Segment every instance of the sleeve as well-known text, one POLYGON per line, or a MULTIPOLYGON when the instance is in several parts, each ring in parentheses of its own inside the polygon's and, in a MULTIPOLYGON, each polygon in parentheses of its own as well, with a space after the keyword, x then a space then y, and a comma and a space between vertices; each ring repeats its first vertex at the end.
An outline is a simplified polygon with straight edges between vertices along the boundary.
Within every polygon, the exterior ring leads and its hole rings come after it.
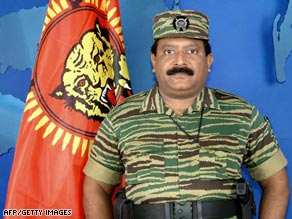
POLYGON ((260 181, 265 179, 271 176, 276 173, 287 165, 287 161, 285 157, 279 147, 278 142, 274 134, 269 121, 265 118, 260 115, 257 109, 253 108, 251 118, 250 131, 248 141, 247 152, 245 157, 244 162, 249 171, 251 175, 255 180, 260 181))
POLYGON ((90 151, 88 159, 83 171, 86 175, 91 177, 97 180, 108 184, 115 185, 120 183, 120 179, 123 172, 124 172, 124 168, 121 160, 117 145, 118 144, 116 135, 114 131, 113 126, 111 122, 107 116, 101 124, 99 128, 92 147, 90 151))

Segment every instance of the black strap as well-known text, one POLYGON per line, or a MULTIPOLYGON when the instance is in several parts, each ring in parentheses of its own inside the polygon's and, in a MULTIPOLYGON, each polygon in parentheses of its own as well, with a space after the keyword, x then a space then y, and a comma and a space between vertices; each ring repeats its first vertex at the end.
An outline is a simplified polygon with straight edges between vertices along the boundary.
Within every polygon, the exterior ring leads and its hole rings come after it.
POLYGON ((167 206, 163 204, 142 204, 140 205, 134 205, 134 213, 135 219, 159 219, 170 218, 172 217, 167 217, 167 215, 171 216, 172 214, 172 210, 169 205, 167 206), (167 210, 168 209, 171 211, 167 212, 167 210))
POLYGON ((230 217, 235 216, 239 217, 240 213, 240 208, 239 204, 237 204, 236 200, 219 200, 217 201, 193 202, 193 218, 200 219, 211 219, 226 218, 230 217))
POLYGON ((194 219, 211 219, 226 218, 230 217, 235 216, 239 217, 240 213, 240 208, 236 201, 237 200, 219 200, 217 201, 206 201, 186 202, 176 203, 154 204, 148 204, 134 205, 134 211, 135 219, 175 219, 179 218, 194 219))

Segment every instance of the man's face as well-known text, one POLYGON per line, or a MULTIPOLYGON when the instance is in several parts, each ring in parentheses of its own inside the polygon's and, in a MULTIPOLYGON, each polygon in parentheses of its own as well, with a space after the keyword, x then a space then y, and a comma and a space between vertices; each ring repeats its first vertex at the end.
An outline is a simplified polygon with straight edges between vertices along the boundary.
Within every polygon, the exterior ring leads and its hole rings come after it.
POLYGON ((151 59, 153 67, 153 71, 156 75, 159 86, 159 90, 161 94, 173 98, 187 98, 196 97, 205 86, 210 65, 212 64, 213 58, 212 54, 206 55, 203 41, 194 39, 182 38, 165 38, 158 41, 156 56, 151 53, 151 59))

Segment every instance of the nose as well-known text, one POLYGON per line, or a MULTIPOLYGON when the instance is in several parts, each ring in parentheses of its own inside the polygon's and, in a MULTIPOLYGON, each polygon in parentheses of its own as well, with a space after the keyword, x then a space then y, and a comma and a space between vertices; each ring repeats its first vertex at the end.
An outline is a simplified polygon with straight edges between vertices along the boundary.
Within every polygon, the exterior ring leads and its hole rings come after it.
POLYGON ((187 64, 186 63, 186 54, 185 53, 181 51, 182 52, 177 52, 176 57, 176 65, 180 65, 179 66, 187 64))

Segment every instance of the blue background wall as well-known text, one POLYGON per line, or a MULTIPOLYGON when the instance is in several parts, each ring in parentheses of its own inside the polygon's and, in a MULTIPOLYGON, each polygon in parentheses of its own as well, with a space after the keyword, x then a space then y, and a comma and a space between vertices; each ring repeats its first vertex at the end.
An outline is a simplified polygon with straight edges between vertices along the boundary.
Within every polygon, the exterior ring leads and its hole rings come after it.
MULTIPOLYGON (((208 81, 208 86, 222 89, 239 95, 257 107, 263 115, 267 115, 272 123, 274 131, 278 138, 281 147, 290 162, 292 161, 291 145, 292 139, 292 100, 290 96, 292 91, 292 58, 288 56, 285 68, 286 74, 286 82, 280 84, 276 80, 273 40, 272 36, 274 19, 278 13, 283 19, 288 5, 288 0, 271 0, 267 1, 261 0, 256 1, 250 0, 179 0, 180 9, 194 9, 202 11, 209 15, 211 25, 210 30, 211 44, 215 59, 208 81)), ((4 208, 6 192, 18 129, 28 88, 38 43, 47 6, 49 0, 1 0, 0 13, 0 168, 0 213, 4 208)), ((132 1, 120 0, 120 6, 129 72, 134 93, 150 88, 155 83, 151 68, 149 55, 152 42, 151 34, 152 18, 156 13, 173 8, 175 0, 150 0, 132 1)), ((258 205, 261 192, 257 183, 250 181, 255 189, 256 200, 258 205)), ((292 218, 292 206, 290 202, 287 218, 292 218)), ((291 183, 291 169, 288 165, 288 171, 291 183)))

